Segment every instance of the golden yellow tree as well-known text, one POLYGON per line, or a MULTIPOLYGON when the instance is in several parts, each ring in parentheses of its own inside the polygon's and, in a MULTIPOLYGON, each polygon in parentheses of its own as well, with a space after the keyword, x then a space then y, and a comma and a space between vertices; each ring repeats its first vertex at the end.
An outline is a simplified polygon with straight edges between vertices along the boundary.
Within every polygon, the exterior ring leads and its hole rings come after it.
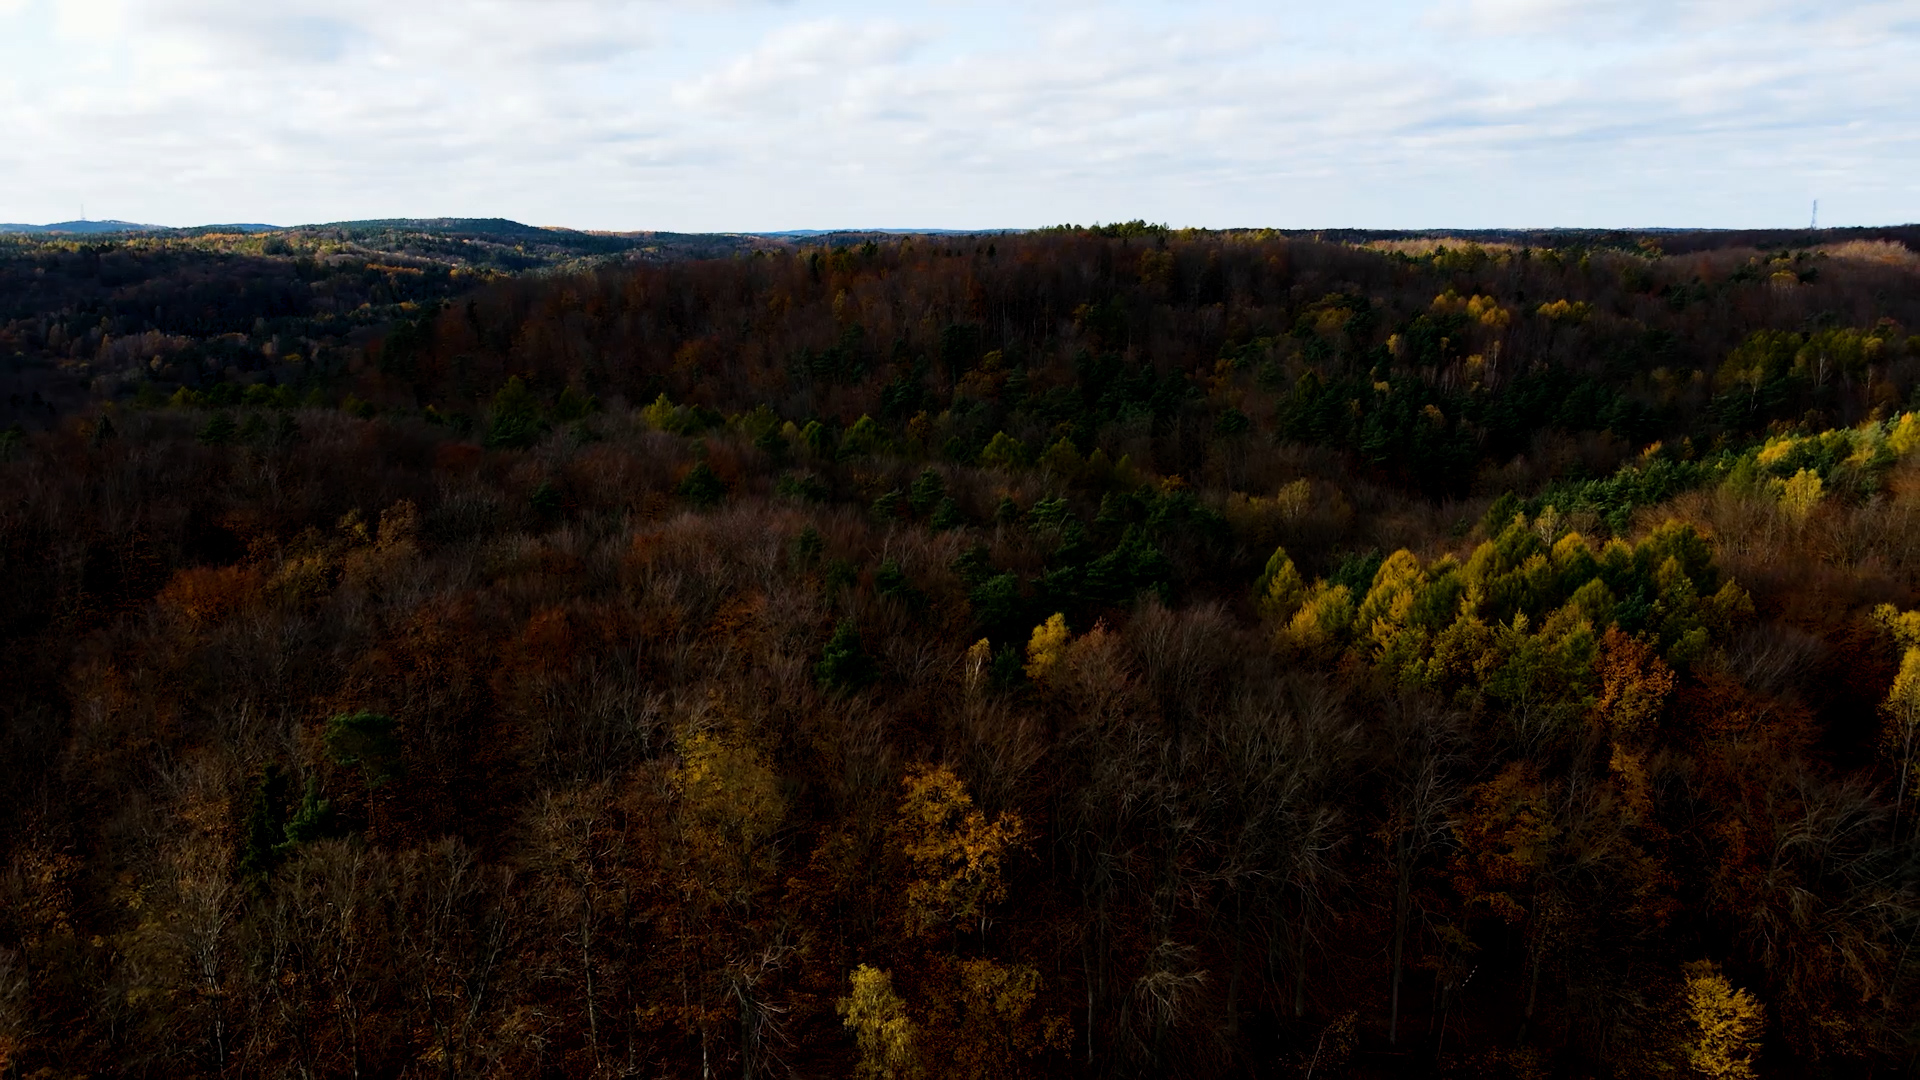
POLYGON ((703 886, 723 900, 749 903, 759 863, 786 810, 779 790, 778 779, 757 748, 708 730, 688 730, 676 739, 680 761, 670 778, 680 799, 683 831, 692 858, 690 868, 703 886))
POLYGON ((1286 621, 1298 609, 1306 594, 1306 584, 1284 548, 1276 548, 1255 587, 1256 600, 1262 613, 1272 618, 1286 621))
POLYGON ((1418 558, 1406 549, 1399 549, 1383 561, 1355 617, 1355 633, 1370 639, 1377 650, 1382 650, 1407 622, 1420 589, 1426 585, 1426 576, 1418 558))
POLYGON ((1897 645, 1905 650, 1899 671, 1881 708, 1885 721, 1881 739, 1881 752, 1895 767, 1897 775, 1896 828, 1910 794, 1920 790, 1915 781, 1920 780, 1920 610, 1902 612, 1890 604, 1881 604, 1872 610, 1871 618, 1897 645))
POLYGON ((1801 469, 1791 478, 1773 483, 1781 507, 1790 518, 1797 522, 1805 522, 1819 505, 1823 496, 1823 482, 1820 476, 1811 470, 1801 469))
POLYGON ((1891 604, 1880 604, 1871 611, 1871 619, 1891 636, 1896 644, 1903 648, 1920 647, 1920 610, 1901 612, 1891 604))
POLYGON ((1904 413, 1895 421, 1890 423, 1890 429, 1887 436, 1887 446, 1897 456, 1904 457, 1920 447, 1920 414, 1904 413))
POLYGON ((980 638, 970 647, 965 655, 964 668, 965 681, 969 693, 977 693, 982 687, 991 663, 992 653, 990 641, 986 638, 980 638))
POLYGON ((1354 606, 1350 590, 1344 585, 1330 585, 1322 580, 1312 589, 1279 635, 1280 644, 1298 651, 1325 659, 1330 658, 1345 645, 1347 635, 1354 623, 1354 606))
POLYGON ((1895 766, 1898 774, 1898 798, 1896 804, 1896 821, 1913 791, 1920 790, 1920 760, 1916 760, 1916 750, 1920 750, 1920 648, 1911 647, 1906 650, 1900 669, 1881 708, 1885 721, 1881 743, 1882 751, 1895 766))
POLYGON ((1025 668, 1027 676, 1035 682, 1045 682, 1064 654, 1070 635, 1063 613, 1055 613, 1044 623, 1034 628, 1026 650, 1028 659, 1025 668))
POLYGON ((951 922, 976 922, 984 932, 987 907, 1005 898, 1006 889, 1002 876, 1005 860, 1024 838, 1024 826, 1016 814, 1003 814, 990 821, 974 804, 960 779, 946 766, 923 766, 912 770, 904 782, 906 793, 892 832, 910 863, 910 880, 905 896, 909 929, 920 934, 951 922))
POLYGON ((1064 1017, 1042 1014, 1037 1007, 1042 977, 1032 964, 1002 964, 984 958, 939 964, 925 1031, 925 1060, 937 1075, 955 1080, 1007 1080, 1024 1075, 1034 1061, 1050 1051, 1064 1050, 1071 1039, 1071 1030, 1064 1017))
POLYGON ((1651 811, 1649 787, 1644 767, 1644 743, 1674 688, 1676 679, 1670 666, 1660 659, 1653 646, 1612 626, 1604 636, 1594 666, 1602 687, 1592 709, 1593 721, 1613 738, 1610 767, 1621 783, 1630 815, 1640 819, 1651 811))
POLYGON ((920 1071, 915 1045, 916 1027, 908 1016, 904 1002, 894 990, 889 972, 862 964, 850 974, 851 994, 836 1001, 836 1011, 843 1019, 844 1026, 854 1035, 860 1056, 857 1067, 859 1075, 884 1080, 901 1080, 918 1075, 920 1071))
POLYGON ((1764 1025, 1764 1008, 1750 992, 1738 989, 1711 962, 1701 961, 1688 965, 1685 992, 1688 1034, 1685 1046, 1686 1059, 1696 1074, 1716 1080, 1746 1080, 1756 1075, 1753 1063, 1764 1025))

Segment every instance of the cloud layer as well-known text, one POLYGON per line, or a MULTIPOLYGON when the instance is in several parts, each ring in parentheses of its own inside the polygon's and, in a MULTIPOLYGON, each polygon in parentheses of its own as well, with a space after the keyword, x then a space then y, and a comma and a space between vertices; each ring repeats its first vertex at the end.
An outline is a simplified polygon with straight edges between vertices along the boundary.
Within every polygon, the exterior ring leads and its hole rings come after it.
POLYGON ((1345 6, 1203 0, 1038 5, 959 0, 924 5, 670 0, 0 0, 0 220, 53 220, 79 213, 172 223, 473 213, 595 228, 741 229, 853 226, 1018 226, 1139 216, 1197 226, 1794 225, 1818 197, 1828 224, 1920 219, 1920 11, 1908 0, 1365 0, 1345 6))

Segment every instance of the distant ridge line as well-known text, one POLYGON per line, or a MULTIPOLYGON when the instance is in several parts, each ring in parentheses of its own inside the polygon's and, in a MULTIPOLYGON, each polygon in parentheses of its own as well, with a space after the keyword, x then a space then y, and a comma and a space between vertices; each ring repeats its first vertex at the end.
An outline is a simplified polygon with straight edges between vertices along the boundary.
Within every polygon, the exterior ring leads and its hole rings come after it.
POLYGON ((50 233, 87 234, 164 231, 165 227, 109 219, 105 220, 79 220, 53 223, 46 225, 12 224, 0 224, 0 233, 46 234, 50 233))
POLYGON ((232 231, 237 232, 259 232, 282 231, 282 226, 257 223, 231 223, 203 225, 186 228, 110 220, 78 220, 39 225, 12 223, 0 223, 0 234, 51 235, 117 235, 133 233, 167 233, 232 231))
MULTIPOLYGON (((1032 230, 1016 228, 946 229, 873 228, 746 230, 699 232, 648 229, 612 230, 532 225, 506 218, 427 217, 348 220, 287 226, 258 223, 230 223, 177 227, 115 220, 76 220, 44 224, 0 223, 0 235, 98 237, 145 235, 187 236, 226 233, 310 232, 332 229, 418 231, 452 236, 523 237, 530 241, 565 236, 591 238, 595 246, 618 244, 638 247, 650 241, 695 240, 701 238, 753 238, 779 243, 833 242, 885 237, 982 237, 1018 235, 1032 230)), ((1864 240, 1892 240, 1920 252, 1920 223, 1879 226, 1745 229, 1741 228, 1654 226, 1611 228, 1582 227, 1369 229, 1365 228, 1276 228, 1244 227, 1198 230, 1213 233, 1259 232, 1338 243, 1362 243, 1399 240, 1453 240, 1461 242, 1553 246, 1553 241, 1596 241, 1607 244, 1653 241, 1668 255, 1728 247, 1780 248, 1864 240)))

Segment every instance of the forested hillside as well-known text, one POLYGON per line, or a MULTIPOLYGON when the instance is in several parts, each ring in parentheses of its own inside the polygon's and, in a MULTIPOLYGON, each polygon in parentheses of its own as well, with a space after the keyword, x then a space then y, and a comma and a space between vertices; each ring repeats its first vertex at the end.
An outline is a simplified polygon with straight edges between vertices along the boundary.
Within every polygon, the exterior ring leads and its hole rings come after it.
POLYGON ((90 398, 116 399, 160 387, 223 381, 283 383, 325 380, 379 327, 472 289, 482 281, 515 274, 566 272, 598 265, 729 255, 783 244, 759 237, 589 233, 532 227, 505 220, 361 221, 286 229, 252 227, 149 231, 116 235, 8 234, 0 226, 0 426, 46 427, 90 398))
POLYGON ((1920 596, 1920 256, 1897 240, 1852 238, 1759 250, 1670 235, 1563 237, 1549 245, 1171 231, 1139 224, 1016 235, 885 238, 688 261, 554 264, 537 274, 306 251, 44 247, 0 259, 0 350, 14 376, 77 362, 91 374, 0 438, 0 1076, 1592 1077, 1904 1075, 1920 1053, 1920 596), (126 265, 168 285, 164 299, 108 279, 126 265))

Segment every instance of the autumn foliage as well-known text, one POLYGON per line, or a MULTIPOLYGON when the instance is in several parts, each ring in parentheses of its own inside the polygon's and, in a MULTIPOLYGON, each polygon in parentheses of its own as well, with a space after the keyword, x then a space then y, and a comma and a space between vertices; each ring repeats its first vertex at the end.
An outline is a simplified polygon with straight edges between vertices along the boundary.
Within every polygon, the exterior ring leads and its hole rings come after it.
POLYGON ((1140 228, 875 243, 490 282, 415 315, 397 347, 371 339, 307 391, 100 402, 0 454, 0 636, 0 1075, 1086 1077, 1860 1075, 1901 1072, 1915 1058, 1920 752, 1920 360, 1912 269, 1841 252, 1380 246, 1140 228))

